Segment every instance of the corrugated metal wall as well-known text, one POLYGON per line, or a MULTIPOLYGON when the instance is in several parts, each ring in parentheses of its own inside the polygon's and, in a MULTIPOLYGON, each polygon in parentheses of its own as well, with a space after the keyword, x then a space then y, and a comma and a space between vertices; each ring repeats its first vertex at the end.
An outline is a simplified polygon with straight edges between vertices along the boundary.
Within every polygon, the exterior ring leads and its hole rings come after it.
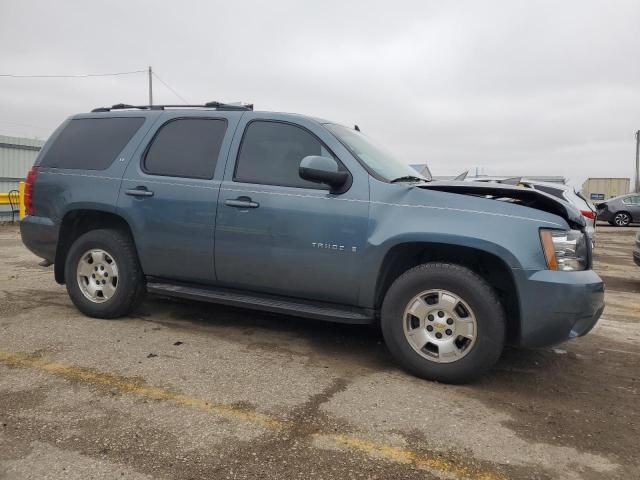
MULTIPOLYGON (((19 181, 24 179, 29 169, 33 164, 44 142, 41 140, 0 135, 0 192, 7 192, 13 189, 17 189, 19 181)), ((0 205, 0 221, 10 219, 10 205, 0 205)))
POLYGON ((594 203, 598 203, 620 195, 627 194, 630 190, 630 178, 588 178, 583 184, 581 192, 584 196, 594 203))

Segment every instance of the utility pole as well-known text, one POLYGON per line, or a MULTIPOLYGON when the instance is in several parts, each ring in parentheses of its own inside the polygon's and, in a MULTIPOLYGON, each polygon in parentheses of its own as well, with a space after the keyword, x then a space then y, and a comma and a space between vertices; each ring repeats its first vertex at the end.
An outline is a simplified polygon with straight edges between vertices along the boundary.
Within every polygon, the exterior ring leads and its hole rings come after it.
POLYGON ((148 84, 149 102, 149 106, 153 105, 153 94, 152 75, 153 75, 152 68, 150 65, 148 68, 148 84))
POLYGON ((640 129, 636 133, 636 154, 635 175, 635 192, 640 194, 640 129))

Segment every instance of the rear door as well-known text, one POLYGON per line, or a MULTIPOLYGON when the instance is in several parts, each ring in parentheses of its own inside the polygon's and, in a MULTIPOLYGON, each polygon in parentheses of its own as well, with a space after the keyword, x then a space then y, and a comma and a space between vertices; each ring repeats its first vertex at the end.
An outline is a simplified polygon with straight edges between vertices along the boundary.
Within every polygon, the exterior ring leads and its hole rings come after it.
POLYGON ((256 291, 350 305, 356 305, 363 270, 362 253, 366 245, 369 203, 368 177, 357 162, 339 142, 322 126, 307 119, 256 112, 247 112, 241 121, 231 149, 220 196, 216 234, 216 269, 218 280, 227 286, 256 291), (353 183, 345 193, 331 194, 326 187, 301 179, 298 173, 300 160, 307 155, 331 156, 353 175, 353 183))
POLYGON ((215 280, 214 259, 214 236, 217 200, 227 154, 234 131, 243 112, 192 111, 186 117, 183 111, 166 111, 154 126, 134 155, 125 173, 119 194, 118 209, 131 226, 143 269, 146 275, 191 282, 210 283, 215 280))

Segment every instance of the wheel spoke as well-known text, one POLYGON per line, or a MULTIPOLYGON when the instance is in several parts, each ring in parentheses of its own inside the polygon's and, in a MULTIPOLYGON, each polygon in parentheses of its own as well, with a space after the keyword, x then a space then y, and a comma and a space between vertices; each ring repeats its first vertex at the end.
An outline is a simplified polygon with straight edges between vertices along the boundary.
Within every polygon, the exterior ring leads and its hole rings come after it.
POLYGON ((444 342, 438 344, 438 354, 440 358, 447 359, 449 360, 456 357, 460 354, 460 350, 452 339, 448 341, 444 342))
POLYGON ((459 302, 457 298, 445 292, 440 292, 438 302, 438 306, 446 310, 450 313, 455 313, 455 308, 459 302))
POLYGON ((424 319, 426 318, 429 308, 422 298, 416 298, 408 310, 410 314, 416 317, 420 320, 420 325, 423 326, 424 324, 424 319))
POLYGON ((97 289, 95 284, 89 279, 88 283, 84 287, 87 292, 91 297, 95 299, 97 296, 97 289))
POLYGON ((475 326, 473 321, 469 316, 464 318, 458 318, 456 321, 456 328, 455 330, 457 334, 466 338, 473 339, 475 336, 475 326))
POLYGON ((115 292, 116 289, 111 282, 112 281, 108 281, 106 284, 102 285, 101 289, 103 294, 103 297, 106 299, 111 298, 115 292))
POLYGON ((427 333, 425 329, 421 327, 419 327, 408 331, 407 334, 408 338, 411 343, 416 349, 421 350, 429 341, 427 333))
POLYGON ((78 269, 78 275, 90 278, 93 271, 93 267, 84 259, 83 258, 80 262, 78 269))

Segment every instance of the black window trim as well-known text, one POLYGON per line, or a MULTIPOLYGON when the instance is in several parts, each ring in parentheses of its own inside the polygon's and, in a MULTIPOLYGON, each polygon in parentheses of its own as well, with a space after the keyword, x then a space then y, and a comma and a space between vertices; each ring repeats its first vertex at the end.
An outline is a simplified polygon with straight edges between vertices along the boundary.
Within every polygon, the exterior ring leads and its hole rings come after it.
POLYGON ((222 145, 228 133, 229 122, 227 118, 223 117, 197 116, 181 116, 168 119, 168 120, 160 125, 155 131, 152 138, 148 142, 140 159, 140 169, 147 175, 157 177, 194 179, 197 180, 213 180, 215 177, 215 170, 216 170, 219 158, 216 158, 216 166, 214 169, 211 177, 167 175, 151 172, 147 169, 145 164, 148 153, 156 138, 164 127, 170 123, 180 120, 201 120, 214 120, 223 121, 225 124, 225 132, 218 157, 222 151, 222 145))
POLYGON ((243 183, 255 185, 265 185, 300 189, 314 191, 330 191, 329 187, 319 183, 324 188, 315 188, 290 185, 284 185, 279 183, 261 182, 239 180, 237 177, 237 168, 239 164, 239 159, 248 128, 252 123, 261 122, 279 123, 296 127, 308 133, 318 141, 332 156, 335 161, 348 173, 350 178, 346 184, 347 188, 338 192, 341 194, 347 192, 351 187, 353 175, 346 166, 326 143, 313 132, 307 128, 299 124, 290 121, 274 119, 265 119, 257 118, 249 121, 244 127, 241 139, 235 159, 232 181, 236 183, 243 183))

